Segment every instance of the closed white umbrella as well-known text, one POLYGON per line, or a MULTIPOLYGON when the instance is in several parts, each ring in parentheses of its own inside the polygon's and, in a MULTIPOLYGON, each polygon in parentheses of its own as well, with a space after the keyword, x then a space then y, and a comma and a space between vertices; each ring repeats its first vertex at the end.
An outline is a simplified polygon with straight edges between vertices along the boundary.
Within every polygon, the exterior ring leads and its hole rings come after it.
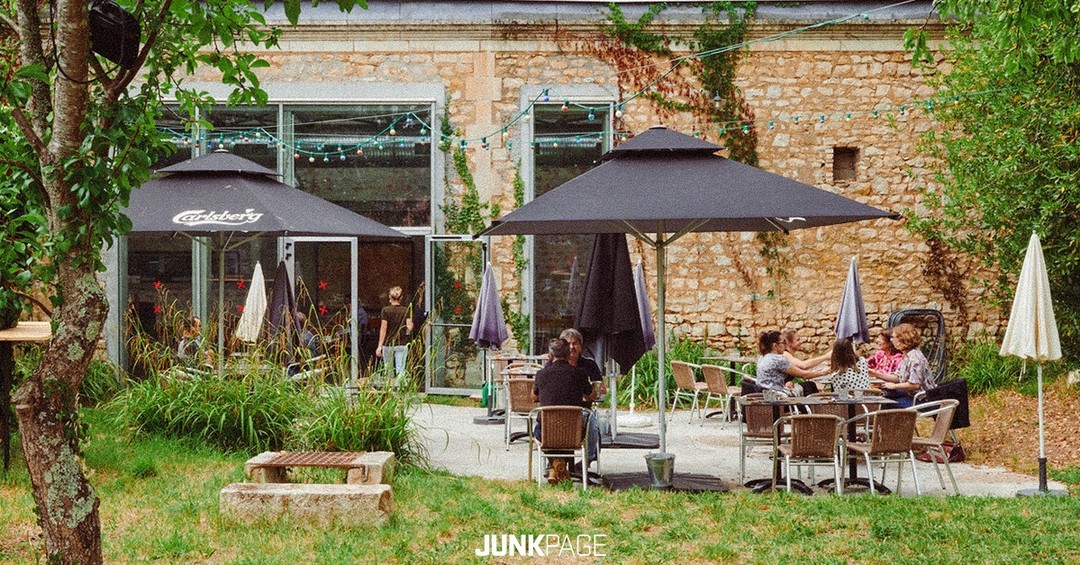
POLYGON ((835 332, 838 339, 848 338, 856 344, 869 342, 869 333, 865 310, 858 273, 857 255, 851 258, 850 265, 834 327, 835 332))
POLYGON ((1027 360, 1037 361, 1038 418, 1039 424, 1039 487, 1037 491, 1031 490, 1022 491, 1018 494, 1046 494, 1065 495, 1063 491, 1048 491, 1044 434, 1044 399, 1042 381, 1042 362, 1061 359, 1060 341, 1054 314, 1048 277, 1039 237, 1033 232, 1030 239, 1019 278, 1008 324, 1000 351, 1001 356, 1011 355, 1023 359, 1025 370, 1027 360))
POLYGON ((257 262, 255 266, 241 316, 235 332, 235 338, 247 343, 255 343, 258 339, 264 317, 267 310, 267 300, 264 276, 261 263, 257 262))

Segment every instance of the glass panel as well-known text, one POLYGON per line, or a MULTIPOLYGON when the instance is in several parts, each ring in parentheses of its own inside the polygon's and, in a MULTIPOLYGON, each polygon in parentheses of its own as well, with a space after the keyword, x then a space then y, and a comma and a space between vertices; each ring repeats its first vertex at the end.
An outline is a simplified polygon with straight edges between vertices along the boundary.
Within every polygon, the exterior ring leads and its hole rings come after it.
POLYGON ((295 140, 294 168, 297 187, 385 224, 393 226, 431 226, 431 132, 421 124, 431 124, 429 105, 366 105, 351 107, 319 106, 286 108, 295 140))
MULTIPOLYGON (((277 261, 277 244, 275 238, 265 237, 258 237, 224 252, 224 322, 227 350, 234 350, 233 335, 248 294, 256 262, 261 262, 268 295, 273 285, 277 261)), ((206 327, 210 342, 216 344, 218 320, 218 303, 220 275, 219 262, 221 243, 220 237, 216 236, 211 239, 214 249, 210 255, 210 277, 207 289, 209 307, 206 327)))
POLYGON ((277 149, 277 106, 268 106, 263 108, 254 108, 250 107, 238 108, 216 107, 209 111, 207 120, 213 125, 213 129, 205 134, 201 141, 201 147, 204 152, 219 149, 225 149, 237 155, 253 161, 272 170, 278 170, 277 149))
MULTIPOLYGON (((548 340, 559 335, 562 330, 573 326, 579 308, 594 236, 584 235, 566 235, 562 236, 535 236, 534 241, 534 316, 536 332, 534 336, 533 351, 546 351, 548 340)), ((534 130, 535 195, 539 196, 585 172, 597 165, 604 149, 606 116, 602 112, 592 111, 594 119, 589 119, 590 110, 573 106, 563 112, 560 105, 539 105, 535 107, 534 130)))
POLYGON ((483 383, 484 376, 479 349, 468 336, 482 277, 483 253, 480 245, 473 241, 432 241, 433 273, 433 302, 431 308, 431 357, 432 368, 431 387, 451 389, 479 389, 483 383))

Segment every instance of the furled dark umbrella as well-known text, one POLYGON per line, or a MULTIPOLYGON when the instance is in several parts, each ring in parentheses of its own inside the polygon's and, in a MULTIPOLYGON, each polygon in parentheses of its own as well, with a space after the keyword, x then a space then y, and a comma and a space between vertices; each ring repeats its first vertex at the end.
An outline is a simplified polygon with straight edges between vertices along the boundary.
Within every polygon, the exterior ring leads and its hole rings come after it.
POLYGON ((610 151, 602 164, 565 183, 493 222, 492 226, 478 235, 630 233, 655 249, 657 257, 658 360, 659 364, 658 394, 661 453, 666 451, 665 384, 664 375, 666 342, 665 313, 665 289, 666 249, 673 241, 690 232, 729 231, 786 231, 878 218, 898 216, 785 177, 715 155, 721 147, 662 127, 654 127, 610 151))
POLYGON ((834 328, 836 335, 838 339, 846 338, 857 344, 869 342, 869 332, 858 273, 857 257, 852 257, 844 288, 842 293, 841 300, 834 328))
POLYGON ((267 335, 270 342, 287 351, 296 351, 301 345, 300 333, 302 329, 297 319, 297 305, 287 266, 285 261, 280 261, 275 272, 274 280, 266 316, 267 335))
MULTIPOLYGON (((488 263, 484 271, 469 336, 480 348, 497 350, 501 345, 509 337, 496 283, 491 264, 488 263)), ((489 398, 485 398, 488 411, 486 417, 476 417, 477 422, 483 419, 483 423, 503 423, 503 418, 494 416, 494 402, 489 398)), ((485 378, 484 393, 489 396, 494 389, 494 375, 490 375, 490 367, 485 358, 484 366, 485 378)))
POLYGON ((630 259, 625 235, 620 233, 596 234, 586 277, 581 305, 574 325, 581 333, 601 364, 609 357, 617 362, 625 374, 647 350, 643 335, 630 259))
MULTIPOLYGON (((390 239, 406 237, 397 231, 328 201, 285 184, 276 179, 280 174, 249 160, 221 150, 157 170, 167 176, 149 181, 133 192, 124 213, 133 223, 129 234, 152 233, 182 234, 189 237, 208 237, 213 250, 219 253, 218 273, 224 273, 224 254, 254 237, 265 236, 342 236, 369 239, 390 239)), ((223 366, 224 342, 224 276, 219 276, 218 301, 218 347, 219 369, 223 366)), ((352 334, 352 343, 357 343, 357 336, 352 334)))

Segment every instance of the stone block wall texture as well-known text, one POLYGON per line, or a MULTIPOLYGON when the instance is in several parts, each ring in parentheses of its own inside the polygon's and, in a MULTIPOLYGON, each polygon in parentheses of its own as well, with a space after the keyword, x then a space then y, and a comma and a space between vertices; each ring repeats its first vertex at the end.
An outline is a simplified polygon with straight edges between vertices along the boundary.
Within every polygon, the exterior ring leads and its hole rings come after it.
MULTIPOLYGON (((755 115, 761 168, 882 208, 921 214, 919 190, 932 185, 934 164, 918 149, 920 135, 938 127, 931 112, 911 103, 934 95, 901 47, 902 25, 866 25, 856 31, 836 29, 756 45, 739 59, 737 83, 755 115), (833 147, 858 148, 855 180, 833 182, 833 147), (876 119, 869 114, 875 107, 883 110, 876 119)), ((932 258, 926 242, 905 232, 904 221, 883 220, 792 232, 782 240, 786 275, 772 276, 753 233, 690 234, 669 248, 667 319, 676 335, 708 340, 722 350, 753 351, 756 332, 774 328, 798 328, 811 349, 827 348, 850 258, 857 255, 870 327, 881 326, 891 311, 908 307, 937 307, 944 312, 954 336, 998 331, 1003 314, 977 302, 982 290, 971 281, 982 274, 969 262, 959 264, 966 285, 963 305, 950 303, 922 272, 932 258)), ((272 65, 262 73, 264 85, 282 82, 361 82, 389 86, 414 83, 442 84, 449 99, 450 120, 467 138, 490 134, 522 110, 522 89, 596 85, 627 96, 614 66, 586 53, 581 41, 599 28, 594 24, 578 24, 573 36, 557 34, 555 25, 532 27, 528 34, 509 24, 448 24, 441 34, 400 22, 391 24, 342 24, 346 34, 302 27, 286 33, 281 50, 264 54, 272 65)), ((471 143, 467 156, 482 198, 499 203, 504 214, 512 208, 512 180, 525 143, 508 148, 494 136, 490 150, 471 143)), ((639 97, 626 105, 619 128, 639 133, 660 120, 651 102, 639 97)), ((514 286, 510 238, 496 238, 493 255, 507 295, 514 286)), ((633 258, 643 257, 655 314, 655 268, 653 251, 630 239, 633 258)), ((445 198, 455 198, 462 188, 447 158, 445 198)), ((696 120, 685 114, 664 120, 667 127, 689 133, 696 120)), ((706 140, 719 141, 715 131, 705 133, 706 140)), ((208 70, 198 78, 214 80, 208 70)))

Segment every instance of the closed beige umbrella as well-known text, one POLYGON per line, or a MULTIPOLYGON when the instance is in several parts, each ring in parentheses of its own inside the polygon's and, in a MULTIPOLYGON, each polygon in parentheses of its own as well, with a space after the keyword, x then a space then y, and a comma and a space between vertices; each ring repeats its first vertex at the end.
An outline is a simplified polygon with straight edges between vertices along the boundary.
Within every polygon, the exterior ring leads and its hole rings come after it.
POLYGON ((1044 399, 1042 381, 1042 362, 1061 359, 1060 342, 1054 314, 1047 271, 1039 237, 1033 232, 1030 239, 1018 282, 1008 324, 1000 351, 1001 356, 1015 356, 1024 360, 1024 369, 1028 360, 1037 361, 1038 418, 1039 422, 1039 487, 1037 491, 1028 489, 1017 494, 1048 494, 1065 495, 1063 491, 1048 491, 1047 480, 1044 429, 1044 399))
POLYGON ((247 343, 255 343, 258 339, 267 307, 267 300, 264 276, 261 263, 257 262, 254 269, 249 289, 241 315, 235 333, 236 338, 247 343))

